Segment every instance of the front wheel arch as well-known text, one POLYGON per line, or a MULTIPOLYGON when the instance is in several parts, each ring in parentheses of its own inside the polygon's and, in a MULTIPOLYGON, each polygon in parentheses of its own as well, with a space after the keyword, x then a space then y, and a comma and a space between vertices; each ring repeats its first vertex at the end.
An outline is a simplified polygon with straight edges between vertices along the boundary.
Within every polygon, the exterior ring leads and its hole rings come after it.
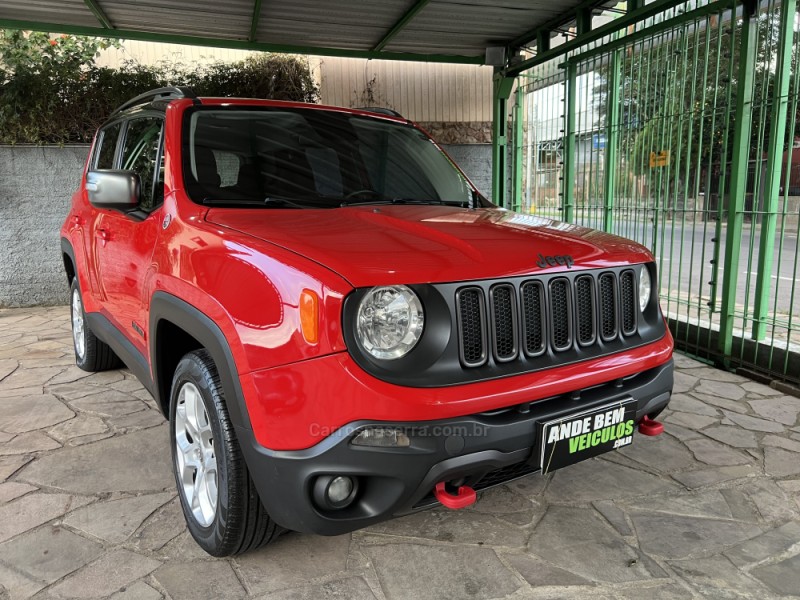
POLYGON ((172 379, 176 365, 187 352, 201 348, 206 350, 217 367, 224 394, 226 404, 231 420, 236 427, 252 429, 245 403, 238 370, 228 341, 219 326, 209 317, 197 308, 166 292, 157 291, 151 299, 149 327, 151 366, 157 403, 164 414, 168 417, 172 379), (177 347, 171 340, 175 340, 175 332, 179 332, 177 347))

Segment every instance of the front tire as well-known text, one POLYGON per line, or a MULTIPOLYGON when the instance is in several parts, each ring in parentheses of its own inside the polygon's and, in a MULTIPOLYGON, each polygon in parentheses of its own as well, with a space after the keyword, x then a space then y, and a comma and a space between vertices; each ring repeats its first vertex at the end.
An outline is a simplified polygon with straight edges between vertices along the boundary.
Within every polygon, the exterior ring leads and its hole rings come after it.
POLYGON ((195 540, 207 553, 218 557, 238 554, 261 547, 277 538, 281 531, 264 509, 245 464, 226 406, 217 368, 207 351, 199 350, 185 355, 178 365, 172 383, 170 410, 170 426, 174 473, 182 507, 189 531, 195 540))
POLYGON ((80 369, 90 372, 98 372, 117 368, 121 366, 120 360, 109 346, 97 338, 90 328, 86 319, 86 314, 83 307, 82 298, 78 284, 77 277, 72 280, 70 288, 70 300, 72 332, 76 364, 80 369))

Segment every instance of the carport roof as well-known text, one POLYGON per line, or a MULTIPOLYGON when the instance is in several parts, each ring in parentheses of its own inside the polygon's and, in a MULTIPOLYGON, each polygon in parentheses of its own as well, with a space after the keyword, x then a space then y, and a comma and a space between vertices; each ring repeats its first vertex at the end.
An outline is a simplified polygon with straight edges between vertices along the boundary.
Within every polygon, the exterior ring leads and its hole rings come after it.
POLYGON ((518 47, 534 40, 538 29, 551 30, 576 20, 601 4, 612 5, 617 3, 598 0, 222 0, 13 0, 3 0, 0 4, 0 27, 269 51, 376 58, 483 64, 485 49, 492 46, 518 47))

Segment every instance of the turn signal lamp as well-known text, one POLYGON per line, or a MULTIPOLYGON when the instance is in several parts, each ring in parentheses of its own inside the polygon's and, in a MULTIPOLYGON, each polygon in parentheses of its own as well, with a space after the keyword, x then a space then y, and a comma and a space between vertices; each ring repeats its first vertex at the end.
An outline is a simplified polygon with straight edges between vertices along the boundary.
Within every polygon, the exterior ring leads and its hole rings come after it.
POLYGON ((316 344, 319 339, 319 298, 316 293, 308 289, 304 289, 301 294, 299 304, 300 312, 301 330, 306 341, 311 344, 316 344))

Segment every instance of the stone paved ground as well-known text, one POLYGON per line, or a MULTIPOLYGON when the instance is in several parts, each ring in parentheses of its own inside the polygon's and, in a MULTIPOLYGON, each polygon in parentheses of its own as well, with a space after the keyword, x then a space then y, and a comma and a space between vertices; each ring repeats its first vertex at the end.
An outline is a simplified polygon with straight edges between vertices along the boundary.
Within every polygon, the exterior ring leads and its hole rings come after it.
POLYGON ((73 366, 67 309, 0 310, 0 523, 0 598, 204 599, 211 598, 317 599, 566 598, 777 598, 800 593, 800 400, 677 355, 676 393, 666 418, 667 434, 654 439, 638 436, 632 447, 544 477, 533 475, 483 494, 475 507, 464 511, 433 510, 332 539, 291 533, 262 551, 230 560, 215 560, 202 553, 187 534, 175 495, 169 464, 166 426, 151 399, 127 371, 89 375, 73 366))

